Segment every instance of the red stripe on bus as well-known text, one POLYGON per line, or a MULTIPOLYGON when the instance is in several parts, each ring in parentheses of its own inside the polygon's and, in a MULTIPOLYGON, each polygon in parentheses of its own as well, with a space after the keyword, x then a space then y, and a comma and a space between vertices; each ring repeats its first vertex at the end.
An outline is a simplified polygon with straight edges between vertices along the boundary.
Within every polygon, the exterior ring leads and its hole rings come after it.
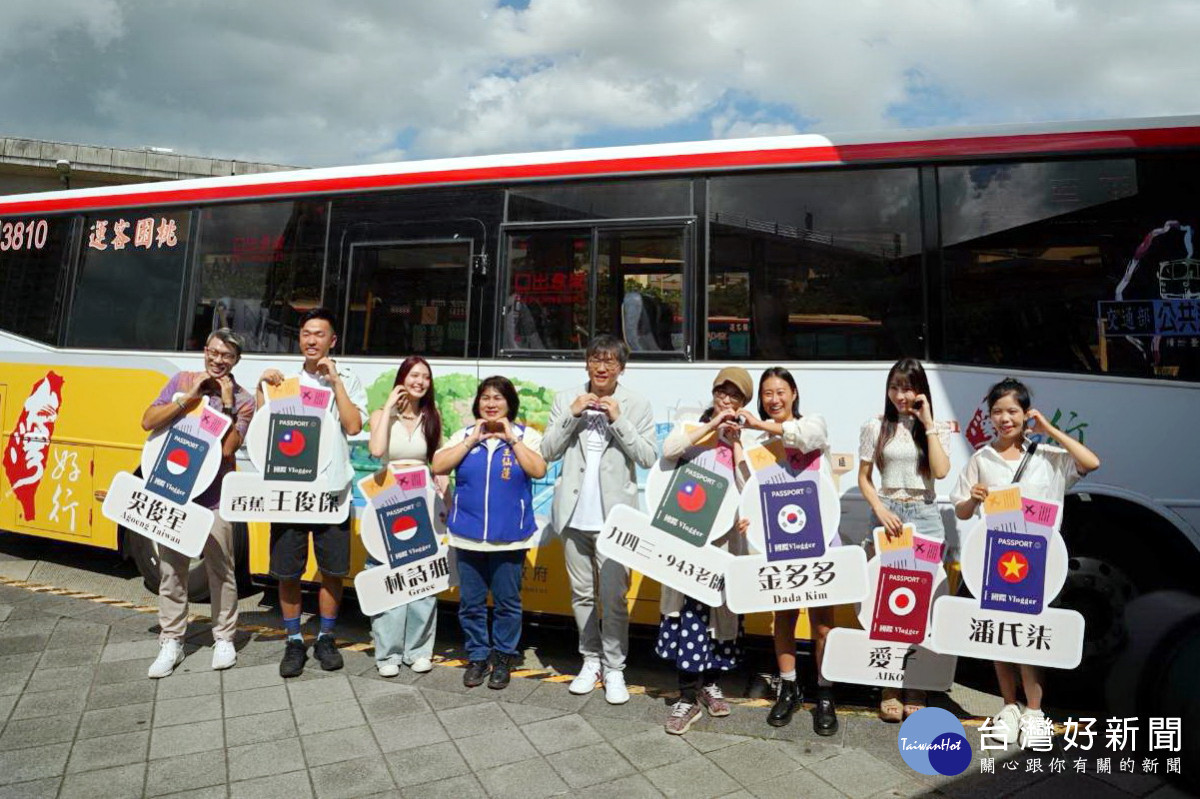
POLYGON ((138 207, 254 199, 438 184, 499 182, 508 179, 528 179, 638 173, 660 173, 768 166, 983 157, 991 155, 1043 155, 1114 149, 1142 149, 1200 144, 1200 128, 1167 128, 982 137, 923 141, 816 146, 801 148, 632 157, 599 160, 453 169, 427 172, 302 179, 281 182, 173 189, 167 181, 162 189, 117 194, 56 199, 55 195, 20 202, 0 203, 1 215, 29 214, 104 208, 138 207))

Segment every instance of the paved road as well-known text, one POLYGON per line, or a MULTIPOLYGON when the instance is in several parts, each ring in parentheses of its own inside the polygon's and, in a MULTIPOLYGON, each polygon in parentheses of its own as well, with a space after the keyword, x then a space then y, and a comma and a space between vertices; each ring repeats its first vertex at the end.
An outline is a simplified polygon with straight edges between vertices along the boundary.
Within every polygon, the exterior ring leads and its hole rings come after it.
MULTIPOLYGON (((907 768, 896 751, 896 729, 864 713, 844 712, 839 736, 826 740, 813 735, 806 715, 779 731, 765 725, 766 701, 743 700, 728 719, 705 719, 683 738, 665 735, 660 726, 671 697, 661 673, 645 666, 643 686, 625 706, 609 706, 600 694, 572 697, 552 661, 568 664, 573 634, 533 630, 536 650, 550 653, 502 692, 463 688, 452 641, 439 649, 444 663, 425 676, 405 670, 396 680, 379 679, 358 631, 351 630, 345 645, 346 668, 336 673, 321 672, 312 662, 302 678, 284 683, 276 669, 281 647, 269 607, 247 599, 237 668, 218 674, 208 668, 210 637, 205 623, 194 623, 187 647, 190 655, 174 676, 160 681, 146 680, 145 669, 157 650, 153 615, 130 602, 82 598, 28 586, 64 564, 23 559, 0 541, 0 635, 0 797, 153 796, 221 797, 388 796, 422 797, 659 796, 854 797, 944 796, 1169 797, 1185 795, 1151 775, 1030 773, 1024 757, 1011 753, 1012 772, 998 760, 995 774, 981 774, 976 762, 959 778, 924 777, 907 768)), ((978 733, 969 725, 968 738, 978 753, 978 733)), ((130 582, 128 574, 105 577, 130 582)))

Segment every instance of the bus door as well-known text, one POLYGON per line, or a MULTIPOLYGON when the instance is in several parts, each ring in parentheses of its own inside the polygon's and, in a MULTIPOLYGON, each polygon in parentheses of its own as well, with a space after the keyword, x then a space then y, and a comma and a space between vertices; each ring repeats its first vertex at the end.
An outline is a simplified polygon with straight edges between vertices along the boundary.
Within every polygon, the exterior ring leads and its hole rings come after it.
POLYGON ((481 243, 469 234, 441 235, 437 236, 358 241, 351 244, 349 250, 348 290, 345 309, 346 329, 345 352, 352 354, 402 355, 417 353, 430 358, 464 358, 477 348, 478 325, 471 325, 473 266, 482 249, 481 243))

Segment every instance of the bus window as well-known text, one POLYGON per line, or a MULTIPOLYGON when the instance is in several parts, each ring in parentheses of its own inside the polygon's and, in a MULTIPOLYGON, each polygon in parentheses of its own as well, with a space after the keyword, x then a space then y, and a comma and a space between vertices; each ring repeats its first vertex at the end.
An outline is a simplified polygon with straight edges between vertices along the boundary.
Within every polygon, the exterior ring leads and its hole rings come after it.
POLYGON ((66 339, 67 346, 124 349, 175 349, 191 214, 185 210, 130 209, 108 211, 84 217, 79 272, 74 290, 66 339))
POLYGON ((917 171, 913 169, 874 170, 718 177, 709 180, 710 254, 708 276, 708 357, 712 359, 749 358, 764 360, 891 360, 904 355, 924 355, 924 313, 917 171))
POLYGON ((429 357, 465 357, 467 341, 467 313, 473 240, 465 237, 458 239, 355 243, 351 249, 351 279, 349 312, 347 316, 345 352, 357 354, 396 355, 420 353, 429 357))
POLYGON ((684 327, 685 310, 683 286, 684 244, 683 228, 674 227, 662 229, 603 229, 599 231, 596 304, 596 332, 619 331, 633 353, 682 352, 684 348, 684 327))
POLYGON ((296 350, 297 319, 306 311, 322 303, 322 270, 327 222, 326 202, 298 201, 219 206, 202 209, 199 224, 196 287, 187 349, 199 348, 212 330, 227 326, 244 337, 248 352, 288 352, 296 350))
POLYGON ((1200 259, 1195 258, 1195 231, 1200 233, 1200 159, 1166 157, 1157 159, 1098 159, 1062 162, 1010 163, 938 168, 944 234, 946 353, 952 361, 1008 367, 1200 380, 1200 259))
POLYGON ((506 247, 508 266, 508 292, 502 315, 502 343, 505 350, 582 350, 591 336, 590 305, 591 250, 592 230, 553 229, 509 234, 506 247))
POLYGON ((0 220, 0 323, 4 330, 47 343, 58 344, 58 316, 73 217, 19 217, 0 220))
POLYGON ((507 222, 548 222, 611 219, 632 219, 691 216, 693 212, 690 180, 685 179, 620 181, 600 183, 573 183, 564 185, 517 187, 508 191, 507 222))

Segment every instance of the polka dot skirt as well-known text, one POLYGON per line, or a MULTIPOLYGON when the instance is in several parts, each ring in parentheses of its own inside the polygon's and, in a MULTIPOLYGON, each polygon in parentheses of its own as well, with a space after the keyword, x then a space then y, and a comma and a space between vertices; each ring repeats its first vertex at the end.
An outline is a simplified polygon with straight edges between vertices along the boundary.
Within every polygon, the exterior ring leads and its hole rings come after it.
POLYGON ((694 673, 706 671, 727 671, 734 668, 740 655, 740 648, 736 641, 719 642, 713 639, 709 632, 710 608, 690 598, 685 598, 684 605, 678 617, 662 617, 655 649, 657 655, 674 663, 679 670, 694 673))

